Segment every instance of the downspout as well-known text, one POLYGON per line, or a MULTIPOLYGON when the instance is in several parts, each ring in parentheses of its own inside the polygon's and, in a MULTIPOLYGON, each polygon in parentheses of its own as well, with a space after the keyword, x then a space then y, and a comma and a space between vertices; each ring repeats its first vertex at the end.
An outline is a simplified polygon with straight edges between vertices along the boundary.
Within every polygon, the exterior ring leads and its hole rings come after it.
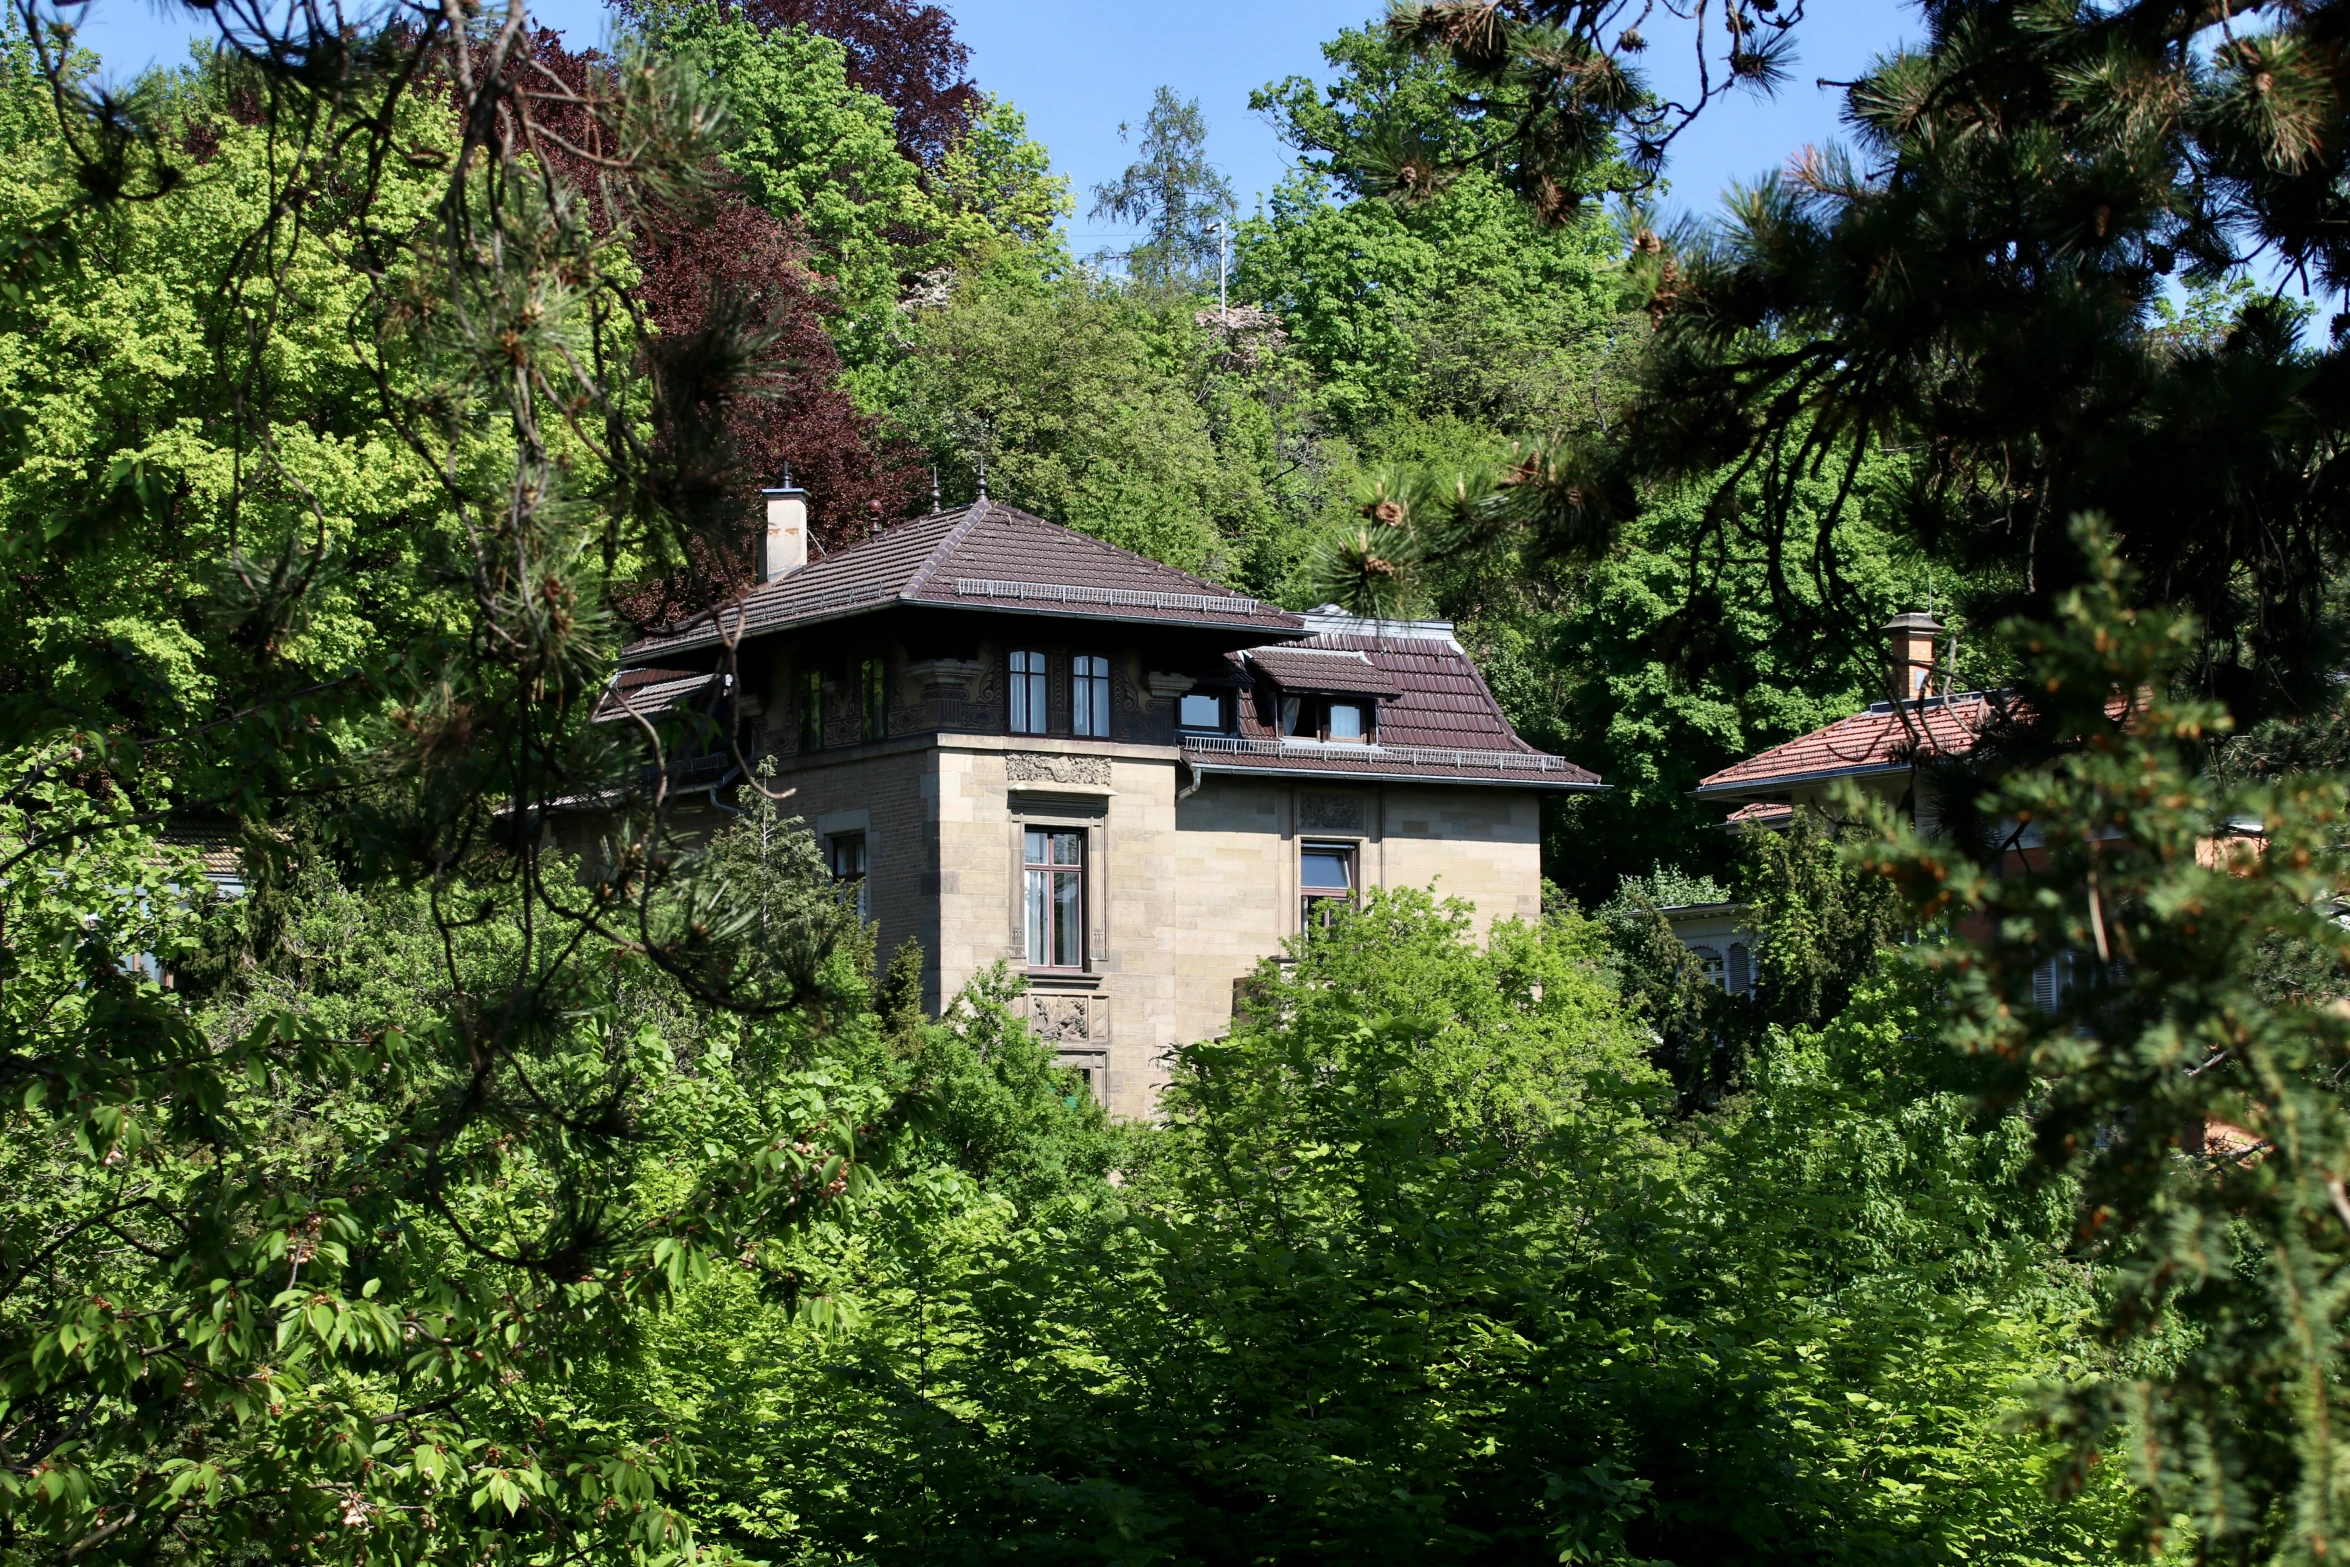
POLYGON ((1204 781, 1205 774, 1196 763, 1187 758, 1179 756, 1178 761, 1191 772, 1192 782, 1179 790, 1175 798, 1178 803, 1197 792, 1204 781))

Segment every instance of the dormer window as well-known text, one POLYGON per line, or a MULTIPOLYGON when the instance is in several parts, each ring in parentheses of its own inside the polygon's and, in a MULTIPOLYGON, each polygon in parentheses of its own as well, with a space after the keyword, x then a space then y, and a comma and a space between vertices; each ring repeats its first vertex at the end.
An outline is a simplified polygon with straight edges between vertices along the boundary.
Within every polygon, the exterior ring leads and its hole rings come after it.
POLYGON ((1222 732, 1226 729, 1223 694, 1216 692, 1195 692, 1184 694, 1179 701, 1178 723, 1182 729, 1222 732))
POLYGON ((1332 702, 1327 709, 1326 737, 1332 742, 1345 743, 1363 743, 1367 737, 1367 709, 1364 704, 1349 702, 1332 702))

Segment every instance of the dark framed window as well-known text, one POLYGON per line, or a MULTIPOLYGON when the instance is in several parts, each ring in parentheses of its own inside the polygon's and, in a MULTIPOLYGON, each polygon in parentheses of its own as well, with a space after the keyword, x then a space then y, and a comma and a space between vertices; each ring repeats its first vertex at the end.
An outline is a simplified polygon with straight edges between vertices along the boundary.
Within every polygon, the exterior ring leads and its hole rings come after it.
POLYGON ((1307 842, 1300 847, 1301 924, 1307 930, 1328 927, 1340 910, 1353 907, 1357 895, 1357 847, 1351 843, 1307 842))
POLYGON ((1178 723, 1181 728, 1221 732, 1226 728, 1222 694, 1214 692, 1184 694, 1179 700, 1178 723))
POLYGON ((1082 829, 1033 827, 1024 830, 1025 912, 1027 960, 1030 967, 1075 969, 1084 966, 1084 833, 1082 829))
POLYGON ((1327 740, 1343 743, 1363 743, 1369 736, 1369 714, 1367 704, 1353 701, 1333 701, 1328 705, 1325 731, 1327 740))
POLYGON ((879 658, 869 658, 862 662, 860 684, 861 706, 861 735, 864 740, 875 740, 885 737, 887 717, 887 687, 885 661, 879 658))
POLYGON ((1071 660, 1071 733, 1078 736, 1108 738, 1110 731, 1110 686, 1108 660, 1100 656, 1080 655, 1071 660))
POLYGON ((1044 734, 1048 728, 1047 674, 1046 655, 1039 651, 1017 650, 1009 653, 1010 732, 1026 734, 1044 734))
POLYGON ((806 752, 821 749, 824 743, 823 700, 823 679, 820 671, 811 669, 801 673, 799 701, 799 747, 806 752))
POLYGON ((844 899, 853 896, 858 917, 865 918, 870 915, 867 838, 863 832, 836 834, 829 839, 827 847, 830 872, 835 886, 844 899))

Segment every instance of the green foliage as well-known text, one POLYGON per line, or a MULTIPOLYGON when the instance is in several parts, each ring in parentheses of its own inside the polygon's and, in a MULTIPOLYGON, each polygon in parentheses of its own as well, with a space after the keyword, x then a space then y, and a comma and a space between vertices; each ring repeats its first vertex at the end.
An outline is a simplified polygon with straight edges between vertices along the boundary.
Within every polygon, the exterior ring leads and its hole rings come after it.
POLYGON ((2087 1276, 2055 1259, 2067 1194, 2029 1180, 2029 1126, 2019 1115, 1982 1117, 1934 1036, 1915 980, 1880 977, 1827 1029, 1774 1036, 1748 1090, 1709 1119, 1660 1121, 1669 1086, 1641 1060, 1648 1043, 1612 994, 1597 927, 1569 916, 1472 941, 1460 910, 1385 894, 1264 973, 1231 1036, 1182 1051, 1166 1124, 1107 1137, 1087 1103, 1054 1093, 1041 1054, 982 985, 904 1066, 940 1095, 852 1232, 824 1232, 823 1276, 845 1306, 825 1335, 755 1303, 722 1271, 653 1326, 649 1377, 662 1405, 691 1413, 708 1460, 692 1482, 702 1529, 783 1560, 1964 1561, 2047 1564, 2105 1559, 2120 1512, 2117 1475, 2054 1500, 2062 1449, 2017 1426, 2027 1377, 2078 1368, 2087 1276))
POLYGON ((1629 370, 1630 348, 1645 338, 1645 321, 1619 313, 1609 259, 1618 237, 1598 219, 1546 231, 1490 175, 1466 174, 1423 202, 1401 206, 1365 195, 1358 173, 1373 148, 1403 135, 1438 141, 1459 136, 1458 77, 1415 58, 1382 30, 1346 30, 1322 51, 1338 78, 1323 93, 1298 77, 1257 90, 1250 106, 1271 118, 1308 164, 1273 193, 1267 209, 1237 229, 1235 292, 1278 311, 1298 351, 1317 373, 1324 414, 1334 429, 1358 441, 1382 424, 1452 414, 1511 434, 1535 434, 1605 418, 1601 386, 1629 370))
POLYGON ((918 277, 968 271, 1032 279, 1067 266, 1058 224, 1070 210, 1067 180, 1050 172, 1049 153, 1027 135, 1025 117, 1009 102, 990 98, 943 154, 933 176, 901 152, 893 109, 879 97, 850 84, 844 45, 806 27, 766 31, 717 6, 699 4, 652 13, 647 35, 658 48, 691 59, 721 97, 735 127, 725 160, 754 204, 796 226, 808 242, 811 266, 829 285, 833 332, 853 372, 888 361, 898 329, 897 307, 918 277))
MULTIPOLYGON (((1091 217, 1131 224, 1146 235, 1121 253, 1130 277, 1148 289, 1181 289, 1200 286, 1216 276, 1234 206, 1232 188, 1206 157, 1207 124, 1196 100, 1182 100, 1168 87, 1157 88, 1137 146, 1138 157, 1115 182, 1095 187, 1091 217)), ((1119 126, 1120 141, 1127 140, 1128 127, 1119 126)))
POLYGON ((1213 385, 1208 341, 1188 313, 1109 281, 1076 273, 1034 288, 965 283, 942 307, 922 314, 906 358, 893 368, 886 397, 902 424, 938 457, 943 471, 966 495, 976 490, 978 461, 986 458, 988 493, 1129 549, 1211 576, 1232 576, 1270 527, 1264 479, 1249 440, 1255 420, 1235 424, 1213 385))
POLYGON ((2335 1356, 2350 1217, 2339 1172, 2346 1125, 2338 1083, 2350 1048, 2350 1016, 2289 983, 2294 973, 2335 976, 2350 965, 2350 940, 2334 913, 2343 883, 2340 780, 2292 775, 2261 785, 2234 785, 2202 771, 2206 743, 2228 723, 2216 705, 2166 695, 2198 632, 2179 614, 2135 608, 2101 526, 2084 521, 2075 540, 2098 573, 2059 600, 2059 619, 2012 628, 2030 663, 2030 708, 2017 720, 2054 751, 2052 760, 1988 781, 1985 809, 2030 836, 1988 863, 1888 824, 1891 846, 1869 856, 1900 881, 1923 917, 1949 920, 1961 938, 1932 959, 1951 1002, 1951 1041, 1985 1075, 1991 1103, 2031 1103, 2039 1165, 2081 1183, 2081 1243, 2105 1267, 2101 1325, 2117 1350, 2110 1367, 2051 1388, 2047 1416, 2085 1462, 2103 1451, 2140 1488, 2148 1537, 2164 1542, 2179 1519, 2192 1548, 2209 1559, 2317 1561, 2335 1540, 2341 1382, 2335 1356), (2053 1010, 2033 1005, 2035 973, 2053 962, 2064 979, 2053 1010), (2271 962, 2280 945, 2307 955, 2298 966, 2271 962))
POLYGON ((1767 1020, 1790 1026, 1817 1027, 1844 1012, 1857 988, 1877 971, 1883 953, 1908 934, 1908 914, 1893 886, 1838 851, 1858 836, 1815 809, 1800 809, 1778 830, 1753 825, 1742 831, 1738 889, 1759 940, 1754 955, 1756 1000, 1767 1020))
POLYGON ((650 34, 660 47, 691 59, 706 72, 739 129, 725 157, 753 202, 780 218, 796 221, 809 237, 812 265, 831 283, 838 306, 853 315, 895 304, 906 265, 906 236, 934 233, 938 216, 917 164, 899 152, 893 110, 878 97, 848 84, 845 48, 837 41, 802 28, 763 33, 745 19, 699 4, 660 21, 650 34))

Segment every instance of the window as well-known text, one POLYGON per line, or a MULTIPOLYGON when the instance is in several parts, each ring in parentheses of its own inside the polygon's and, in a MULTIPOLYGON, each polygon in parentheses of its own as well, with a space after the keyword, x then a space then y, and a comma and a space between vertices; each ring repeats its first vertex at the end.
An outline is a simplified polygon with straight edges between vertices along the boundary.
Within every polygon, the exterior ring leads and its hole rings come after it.
POLYGON ((1333 702, 1328 708, 1327 737, 1334 742, 1362 742, 1365 736, 1364 708, 1358 704, 1333 702))
POLYGON ((1717 988, 1725 988, 1726 972, 1724 958, 1720 950, 1710 946, 1698 945, 1688 949, 1697 961, 1705 979, 1717 988))
POLYGON ((1010 682, 1010 729, 1012 733, 1041 734, 1047 731, 1047 676, 1045 654, 1035 651, 1013 651, 1009 656, 1010 682))
POLYGON ((1024 833, 1027 964, 1041 968, 1078 968, 1083 966, 1083 830, 1060 828, 1028 828, 1024 833))
POLYGON ((1178 718, 1181 728, 1220 731, 1224 730, 1223 703, 1220 693, 1187 693, 1180 698, 1178 718))
POLYGON ((867 847, 866 834, 859 832, 835 835, 828 842, 828 856, 833 883, 845 901, 853 895, 857 914, 863 919, 870 916, 867 847))
POLYGON ((1352 844, 1308 842, 1301 847, 1301 921, 1306 930, 1328 927, 1340 909, 1352 907, 1356 889, 1356 850, 1352 844))
POLYGON ((2036 1008, 2045 1013, 2056 1012, 2076 982, 2074 958, 2070 952, 2062 952, 2052 956, 2035 967, 2032 974, 2033 1001, 2036 1008))
POLYGON ((863 660, 861 668, 861 735, 864 740, 878 740, 886 736, 887 683, 884 660, 877 658, 863 660))
POLYGON ((1728 988, 1733 994, 1746 995, 1753 989, 1750 953, 1748 947, 1742 943, 1730 945, 1728 957, 1728 988))
POLYGON ((800 748, 804 751, 813 751, 822 748, 824 741, 823 708, 823 683, 821 671, 812 669, 803 672, 800 678, 800 748))
POLYGON ((1097 656, 1078 655, 1071 662, 1071 725, 1073 735, 1107 739, 1110 733, 1110 696, 1109 667, 1106 659, 1097 656))

